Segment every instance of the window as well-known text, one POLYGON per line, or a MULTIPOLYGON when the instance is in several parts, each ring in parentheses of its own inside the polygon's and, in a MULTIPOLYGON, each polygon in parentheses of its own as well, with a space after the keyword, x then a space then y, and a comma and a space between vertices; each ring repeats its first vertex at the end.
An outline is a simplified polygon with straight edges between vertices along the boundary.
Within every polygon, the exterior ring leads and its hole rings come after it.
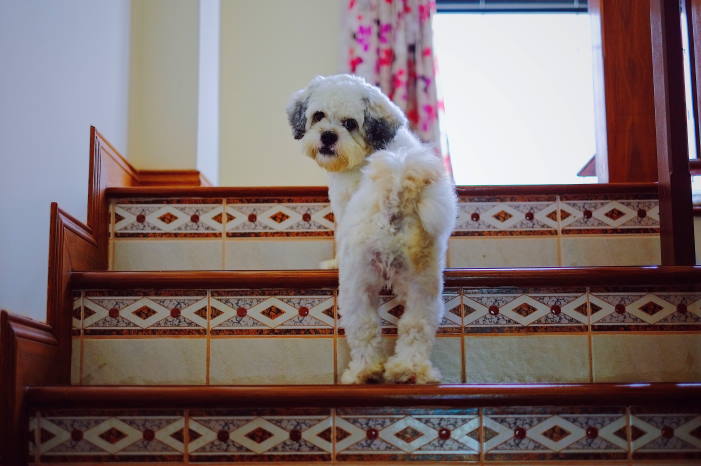
POLYGON ((435 45, 439 66, 439 89, 445 101, 445 124, 456 184, 546 184, 596 182, 596 177, 578 177, 578 173, 595 154, 594 105, 592 73, 592 47, 589 18, 584 1, 532 1, 475 0, 471 1, 440 1, 434 23, 435 45))

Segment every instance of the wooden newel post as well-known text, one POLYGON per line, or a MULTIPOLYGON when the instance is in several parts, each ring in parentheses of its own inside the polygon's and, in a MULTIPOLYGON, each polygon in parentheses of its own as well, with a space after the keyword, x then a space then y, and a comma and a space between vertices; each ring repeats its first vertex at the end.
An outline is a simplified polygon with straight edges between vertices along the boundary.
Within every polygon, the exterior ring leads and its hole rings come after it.
POLYGON ((650 18, 653 68, 654 94, 659 191, 661 235, 661 259, 663 265, 691 265, 695 263, 691 190, 688 153, 682 42, 680 15, 680 4, 678 0, 650 0, 650 18))

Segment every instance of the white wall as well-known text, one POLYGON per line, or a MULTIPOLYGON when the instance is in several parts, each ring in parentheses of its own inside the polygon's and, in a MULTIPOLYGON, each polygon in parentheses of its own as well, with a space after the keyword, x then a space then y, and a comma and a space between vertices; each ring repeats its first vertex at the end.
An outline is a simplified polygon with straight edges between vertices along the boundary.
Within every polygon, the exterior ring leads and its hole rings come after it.
POLYGON ((89 125, 95 125, 122 153, 126 149, 127 137, 130 7, 129 0, 96 1, 92 0, 1 0, 0 5, 0 168, 0 307, 41 320, 45 320, 49 221, 49 204, 56 200, 61 207, 85 222, 88 179, 89 125))
POLYGON ((199 0, 199 57, 198 96, 197 153, 197 169, 207 177, 214 185, 218 185, 219 167, 219 72, 220 0, 199 0))
POLYGON ((293 139, 284 111, 290 94, 303 86, 316 75, 338 73, 342 68, 340 38, 341 11, 346 0, 223 0, 221 5, 220 100, 220 184, 226 186, 320 185, 326 184, 326 179, 321 170, 315 163, 303 155, 299 143, 293 139))
POLYGON ((130 161, 139 169, 192 169, 196 168, 198 100, 198 92, 199 2, 195 0, 132 0, 132 17, 131 78, 129 98, 130 115, 128 152, 130 161))

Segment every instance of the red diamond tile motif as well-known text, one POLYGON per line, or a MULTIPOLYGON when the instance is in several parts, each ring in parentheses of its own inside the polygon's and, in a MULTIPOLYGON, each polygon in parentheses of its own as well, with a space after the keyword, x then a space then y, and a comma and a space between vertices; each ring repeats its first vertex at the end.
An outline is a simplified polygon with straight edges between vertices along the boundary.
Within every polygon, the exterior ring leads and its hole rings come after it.
POLYGON ((77 309, 73 309, 72 314, 73 318, 79 320, 80 320, 81 316, 81 309, 79 308, 75 308, 77 309))
POLYGON ((274 221, 279 224, 284 222, 285 221, 291 217, 283 212, 280 211, 270 216, 270 218, 274 221))
POLYGON ((143 320, 145 320, 156 314, 157 312, 153 310, 146 306, 142 306, 142 307, 132 312, 132 314, 142 319, 143 320))
POLYGON ((160 220, 164 223, 169 224, 176 220, 177 220, 178 217, 169 212, 168 212, 157 218, 160 220))
POLYGON ((333 308, 328 308, 324 310, 323 309, 322 314, 323 314, 328 316, 332 318, 334 318, 334 313, 333 308))
POLYGON ((220 213, 215 216, 212 217, 213 220, 218 223, 222 224, 227 223, 232 220, 236 217, 232 215, 227 212, 224 213, 220 213))
POLYGON ((124 219, 125 218, 117 213, 115 213, 115 223, 117 223, 124 219))
MULTIPOLYGON (((612 434, 623 440, 627 440, 627 436, 626 427, 624 426, 619 429, 612 434)), ((634 440, 638 438, 642 435, 642 431, 641 431, 633 426, 633 428, 637 429, 640 434, 636 437, 631 440, 634 440)))
POLYGON ((284 311, 274 306, 271 306, 266 309, 262 311, 261 310, 261 314, 272 320, 273 320, 280 316, 284 314, 284 311))
POLYGON ((498 432, 495 431, 486 426, 485 425, 483 429, 485 438, 484 441, 486 442, 490 440, 498 435, 498 432))
POLYGON ((244 435, 251 440, 259 444, 264 442, 268 439, 275 435, 266 430, 261 427, 257 427, 256 429, 244 435))
POLYGON ((614 208, 603 214, 607 217, 610 218, 615 221, 625 215, 625 213, 615 208, 614 208))
POLYGON ((553 441, 554 442, 558 442, 562 439, 570 435, 572 433, 557 425, 556 425, 542 433, 543 436, 553 441))
MULTIPOLYGON (((645 434, 645 431, 641 430, 641 429, 634 425, 633 424, 630 428, 631 432, 631 440, 634 441, 641 437, 645 434)), ((624 428, 623 428, 618 431, 615 434, 621 437, 621 438, 625 438, 625 435, 624 428), (619 435, 619 434, 622 430, 623 431, 623 435, 619 435)))
POLYGON ((453 308, 448 311, 449 312, 459 317, 463 317, 463 313, 461 307, 459 305, 453 308))
POLYGON ((331 212, 327 214, 323 217, 323 218, 327 220, 332 223, 333 223, 335 222, 335 218, 333 213, 331 212))
MULTIPOLYGON (((558 210, 554 210, 545 215, 545 216, 554 222, 556 222, 558 221, 558 217, 557 216, 558 210)), ((561 213, 564 211, 560 211, 561 213)))
POLYGON ((40 437, 40 443, 43 444, 52 439, 56 436, 52 433, 42 428, 39 433, 40 437))
POLYGON ((387 311, 390 314, 399 319, 403 314, 405 310, 403 305, 398 305, 387 311))
POLYGON ((403 429, 395 434, 394 435, 398 438, 407 443, 410 443, 424 435, 423 433, 415 429, 410 426, 408 426, 403 429))
POLYGON ((464 307, 464 316, 468 316, 473 313, 477 310, 466 305, 464 307))
MULTIPOLYGON (((593 316, 595 314, 603 308, 593 303, 590 303, 590 307, 593 316)), ((586 315, 586 304, 583 304, 574 309, 576 310, 576 311, 581 313, 582 315, 586 315)))
POLYGON ((493 215, 492 217, 499 221, 503 223, 512 217, 512 215, 507 212, 503 210, 501 210, 501 211, 493 215))
POLYGON ((92 310, 86 307, 83 310, 83 317, 87 319, 89 317, 95 314, 95 311, 92 310))
MULTIPOLYGON (((213 319, 223 314, 223 312, 213 307, 211 309, 211 318, 213 319)), ((205 317, 199 314, 197 315, 199 315, 204 318, 205 317)), ((205 310, 205 314, 206 316, 206 312, 205 310)))
POLYGON ((640 307, 639 309, 647 314, 652 316, 653 315, 657 313, 661 310, 663 309, 663 307, 651 301, 640 307))
POLYGON ((117 429, 113 427, 100 434, 99 437, 111 444, 115 444, 128 436, 117 429))
POLYGON ((526 303, 522 303, 517 307, 512 310, 523 317, 526 317, 533 313, 537 311, 537 308, 534 307, 526 303))
MULTIPOLYGON (((352 434, 348 432, 339 427, 335 427, 335 433, 336 441, 339 442, 348 437, 352 434)), ((331 428, 330 428, 318 435, 326 440, 330 441, 330 435, 331 428), (328 431, 329 432, 328 436, 328 440, 325 436, 323 438, 322 434, 324 434, 328 431)))
POLYGON ((560 219, 563 220, 564 220, 571 216, 572 215, 568 212, 563 210, 559 210, 560 214, 560 219))
MULTIPOLYGON (((207 317, 207 308, 205 307, 202 308, 194 312, 194 314, 204 319, 208 318, 207 317)), ((213 309, 212 311, 214 312, 215 310, 213 309)))
POLYGON ((698 439, 701 440, 701 425, 688 433, 693 437, 698 439))

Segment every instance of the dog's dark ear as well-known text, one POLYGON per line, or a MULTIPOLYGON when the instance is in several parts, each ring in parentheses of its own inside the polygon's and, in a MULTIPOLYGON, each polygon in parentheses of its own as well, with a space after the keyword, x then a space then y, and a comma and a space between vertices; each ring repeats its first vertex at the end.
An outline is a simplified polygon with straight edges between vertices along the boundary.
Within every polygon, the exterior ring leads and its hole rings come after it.
POLYGON ((303 91, 298 91, 293 97, 287 108, 287 114, 289 123, 293 131, 294 139, 300 139, 304 136, 306 128, 306 113, 308 98, 303 91))
POLYGON ((395 105, 388 100, 385 96, 381 99, 364 99, 365 109, 363 128, 366 141, 376 150, 384 149, 395 136, 400 127, 404 125, 406 121, 402 111, 395 105))

